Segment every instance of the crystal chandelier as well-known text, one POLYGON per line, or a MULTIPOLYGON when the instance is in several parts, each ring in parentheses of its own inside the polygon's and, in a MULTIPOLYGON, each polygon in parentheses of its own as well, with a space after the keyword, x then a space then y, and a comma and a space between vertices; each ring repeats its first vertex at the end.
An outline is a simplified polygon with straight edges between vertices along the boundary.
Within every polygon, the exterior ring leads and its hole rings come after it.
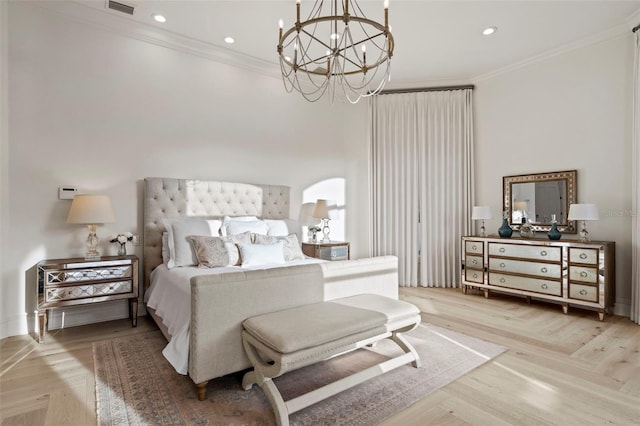
POLYGON ((319 100, 327 91, 332 102, 341 91, 350 103, 357 103, 361 97, 378 94, 390 78, 390 60, 393 54, 394 42, 388 22, 388 0, 384 0, 384 24, 368 19, 355 0, 316 0, 306 20, 301 21, 301 7, 300 0, 296 0, 296 21, 294 26, 284 32, 283 20, 280 20, 279 39, 277 49, 279 56, 284 85, 288 92, 299 91, 306 100, 313 102, 319 100))

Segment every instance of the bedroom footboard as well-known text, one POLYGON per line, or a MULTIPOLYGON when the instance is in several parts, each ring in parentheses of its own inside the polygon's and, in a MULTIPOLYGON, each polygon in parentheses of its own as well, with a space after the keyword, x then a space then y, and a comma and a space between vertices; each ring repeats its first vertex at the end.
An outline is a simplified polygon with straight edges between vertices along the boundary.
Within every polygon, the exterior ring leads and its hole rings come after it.
POLYGON ((242 347, 242 322, 250 317, 323 301, 369 293, 398 299, 398 287, 397 258, 392 255, 371 258, 292 266, 279 268, 213 275, 202 275, 191 278, 191 314, 189 364, 189 376, 198 386, 199 398, 204 399, 207 381, 224 375, 243 370, 252 366, 242 347))

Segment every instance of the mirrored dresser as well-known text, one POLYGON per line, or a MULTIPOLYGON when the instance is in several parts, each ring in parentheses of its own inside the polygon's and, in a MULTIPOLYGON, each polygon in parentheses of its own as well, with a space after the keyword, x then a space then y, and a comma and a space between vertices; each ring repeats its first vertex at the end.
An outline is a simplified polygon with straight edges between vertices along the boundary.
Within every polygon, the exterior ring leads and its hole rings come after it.
POLYGON ((89 261, 82 258, 54 259, 41 261, 37 265, 38 314, 39 322, 39 341, 43 343, 47 327, 48 314, 50 310, 69 306, 84 305, 123 299, 129 299, 129 312, 133 327, 137 326, 138 290, 138 258, 132 254, 124 256, 105 256, 98 260, 89 261))
POLYGON ((612 309, 615 301, 615 242, 595 241, 583 243, 571 240, 551 241, 535 239, 466 236, 462 238, 462 263, 461 284, 462 290, 466 295, 468 287, 482 289, 486 298, 493 291, 525 296, 529 302, 532 297, 560 303, 565 314, 570 306, 589 308, 597 311, 602 322, 604 314, 612 309))

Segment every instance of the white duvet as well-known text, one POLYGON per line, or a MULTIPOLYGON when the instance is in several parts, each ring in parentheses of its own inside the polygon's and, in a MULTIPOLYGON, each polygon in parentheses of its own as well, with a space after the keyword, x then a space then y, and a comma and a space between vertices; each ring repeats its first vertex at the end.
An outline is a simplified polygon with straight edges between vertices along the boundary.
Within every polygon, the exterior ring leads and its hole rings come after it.
MULTIPOLYGON (((190 292, 190 278, 199 275, 219 274, 229 272, 275 268, 284 266, 280 264, 272 264, 242 267, 224 267, 205 269, 195 267, 182 267, 169 269, 163 264, 155 268, 150 275, 150 286, 146 293, 144 299, 148 307, 152 308, 161 319, 163 323, 168 329, 171 339, 163 351, 163 355, 180 374, 188 374, 188 367, 191 311, 190 292)), ((324 260, 306 258, 301 260, 286 262, 286 266, 324 262, 324 260)))

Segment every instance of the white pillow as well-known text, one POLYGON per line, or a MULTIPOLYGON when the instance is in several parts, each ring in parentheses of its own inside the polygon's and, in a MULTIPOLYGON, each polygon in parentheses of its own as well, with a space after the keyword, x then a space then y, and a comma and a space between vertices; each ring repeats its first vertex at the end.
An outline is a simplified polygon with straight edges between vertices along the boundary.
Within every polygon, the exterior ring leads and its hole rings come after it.
POLYGON ((169 259, 166 266, 170 269, 176 267, 197 265, 198 261, 187 238, 190 235, 202 235, 206 236, 219 235, 219 230, 222 223, 220 220, 210 220, 194 218, 180 218, 176 219, 167 219, 163 220, 168 236, 169 259))
POLYGON ((236 235, 241 233, 250 232, 256 234, 267 235, 268 231, 268 228, 266 223, 262 221, 229 221, 223 223, 222 228, 222 235, 227 236, 236 235))
POLYGON ((242 266, 251 266, 269 264, 285 264, 284 251, 284 243, 280 241, 274 244, 249 244, 239 243, 238 246, 242 262, 242 266))
POLYGON ((224 222, 233 221, 255 221, 260 220, 255 216, 224 216, 223 220, 224 222))
POLYGON ((306 259, 301 249, 301 246, 295 233, 287 236, 267 236, 254 234, 253 236, 255 244, 273 244, 282 240, 284 247, 284 256, 286 261, 301 260, 306 259))
POLYGON ((268 231, 267 235, 276 236, 286 236, 290 234, 289 227, 285 220, 275 220, 265 219, 264 222, 268 227, 268 231))

